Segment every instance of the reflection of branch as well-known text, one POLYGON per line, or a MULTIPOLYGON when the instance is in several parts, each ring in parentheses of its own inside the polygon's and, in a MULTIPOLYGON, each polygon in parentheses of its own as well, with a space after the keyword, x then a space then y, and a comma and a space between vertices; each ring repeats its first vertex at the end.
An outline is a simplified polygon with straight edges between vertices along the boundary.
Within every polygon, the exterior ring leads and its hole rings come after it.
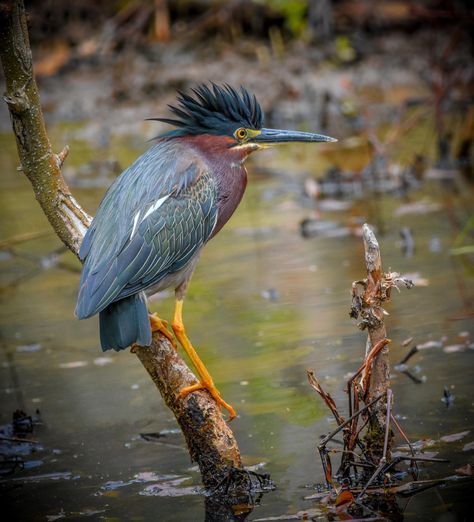
POLYGON ((15 245, 25 242, 41 238, 47 236, 51 235, 51 230, 45 230, 43 231, 36 231, 18 235, 0 241, 0 250, 9 249, 15 245))
MULTIPOLYGON (((9 109, 21 164, 21 169, 31 182, 35 196, 54 230, 66 246, 77 256, 82 239, 91 221, 91 217, 83 210, 71 193, 61 173, 60 168, 67 155, 67 146, 58 155, 54 154, 47 135, 32 67, 32 59, 28 36, 25 12, 22 1, 6 0, 0 4, 0 55, 5 75, 7 92, 4 98, 9 109)), ((185 436, 192 458, 198 462, 205 487, 216 485, 231 467, 241 468, 240 453, 235 439, 214 401, 206 392, 191 393, 185 400, 177 400, 180 389, 195 382, 195 377, 179 356, 173 346, 162 336, 154 334, 152 347, 139 347, 135 352, 159 389, 168 407, 173 411, 185 436)))

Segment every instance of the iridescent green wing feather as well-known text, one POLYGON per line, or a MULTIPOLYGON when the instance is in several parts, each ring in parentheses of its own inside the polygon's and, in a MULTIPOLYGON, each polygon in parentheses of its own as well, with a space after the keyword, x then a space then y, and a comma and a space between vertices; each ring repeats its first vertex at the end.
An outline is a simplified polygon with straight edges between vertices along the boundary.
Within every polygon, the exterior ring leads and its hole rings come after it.
POLYGON ((81 256, 84 262, 76 314, 81 318, 89 317, 104 309, 110 303, 146 289, 157 284, 167 275, 177 272, 186 266, 210 237, 217 219, 217 190, 215 182, 200 159, 190 161, 180 146, 161 143, 151 149, 117 179, 104 198, 81 247, 81 256))
POLYGON ((142 222, 123 255, 125 264, 130 255, 134 256, 134 260, 124 268, 124 277, 129 281, 117 298, 123 298, 155 285, 165 276, 179 271, 184 268, 199 251, 211 235, 217 219, 216 194, 216 189, 214 181, 208 174, 202 174, 195 183, 177 197, 171 197, 164 201, 156 216, 151 215, 142 222))

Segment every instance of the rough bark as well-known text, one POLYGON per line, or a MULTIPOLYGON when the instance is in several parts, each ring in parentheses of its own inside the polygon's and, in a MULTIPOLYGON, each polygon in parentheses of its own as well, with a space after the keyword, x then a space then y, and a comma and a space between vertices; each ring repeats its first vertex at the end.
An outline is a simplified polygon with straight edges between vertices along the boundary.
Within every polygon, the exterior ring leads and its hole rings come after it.
MULTIPOLYGON (((90 217, 81 207, 71 194, 61 172, 61 166, 67 154, 67 146, 60 154, 54 154, 47 134, 40 104, 38 91, 33 72, 24 5, 22 0, 8 0, 0 3, 0 56, 5 76, 7 89, 4 99, 8 105, 22 170, 31 182, 35 196, 57 235, 77 257, 82 239, 91 221, 90 217)), ((203 482, 206 487, 214 487, 229 475, 229 470, 241 469, 241 460, 237 442, 214 401, 207 392, 194 392, 184 399, 177 398, 180 389, 195 382, 196 378, 169 342, 161 335, 154 333, 152 347, 137 347, 135 353, 157 386, 166 404, 173 412, 183 432, 192 458, 200 467, 203 482)))
POLYGON ((223 479, 223 474, 233 467, 241 468, 241 460, 238 446, 231 430, 223 419, 219 408, 207 392, 200 391, 192 393, 184 401, 177 398, 181 389, 196 382, 196 378, 167 339, 155 335, 152 347, 141 347, 136 350, 136 354, 159 390, 166 404, 173 412, 186 439, 192 460, 198 463, 204 484, 210 487, 215 487, 223 479))
MULTIPOLYGON (((366 310, 368 320, 367 324, 368 336, 366 348, 366 356, 370 353, 371 349, 379 342, 387 338, 384 320, 384 313, 382 305, 387 298, 386 293, 383 292, 383 276, 382 265, 380 249, 376 238, 369 226, 365 224, 363 227, 363 236, 365 255, 365 259, 367 270, 367 286, 364 296, 364 300, 368 306, 366 310)), ((386 392, 390 384, 390 370, 389 349, 387 344, 375 358, 373 364, 370 383, 369 395, 374 397, 386 392)))

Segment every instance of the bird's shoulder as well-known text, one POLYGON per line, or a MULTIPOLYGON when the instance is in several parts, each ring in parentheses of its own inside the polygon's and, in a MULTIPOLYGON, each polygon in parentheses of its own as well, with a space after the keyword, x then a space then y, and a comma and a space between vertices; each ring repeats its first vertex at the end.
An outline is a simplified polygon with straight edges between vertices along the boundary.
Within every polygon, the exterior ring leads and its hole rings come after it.
POLYGON ((81 246, 80 257, 84 260, 89 254, 94 244, 103 244, 104 240, 113 249, 120 249, 120 244, 111 245, 106 238, 115 236, 120 240, 128 237, 139 219, 145 219, 152 215, 155 218, 170 210, 170 204, 175 200, 190 199, 211 204, 216 198, 217 187, 204 158, 198 153, 178 140, 165 140, 156 143, 130 165, 115 181, 109 188, 100 204, 95 216, 81 246))

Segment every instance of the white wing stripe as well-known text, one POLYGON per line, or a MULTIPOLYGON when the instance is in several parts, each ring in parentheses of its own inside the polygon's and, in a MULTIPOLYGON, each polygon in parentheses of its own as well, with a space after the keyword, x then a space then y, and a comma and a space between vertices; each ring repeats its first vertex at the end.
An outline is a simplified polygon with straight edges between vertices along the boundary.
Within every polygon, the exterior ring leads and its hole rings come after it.
POLYGON ((166 195, 155 202, 147 211, 143 217, 140 222, 144 222, 142 221, 147 218, 150 214, 158 209, 170 196, 171 195, 166 195))
POLYGON ((140 211, 139 211, 135 214, 134 218, 132 231, 130 237, 130 239, 132 239, 135 233, 138 221, 140 215, 140 211))

